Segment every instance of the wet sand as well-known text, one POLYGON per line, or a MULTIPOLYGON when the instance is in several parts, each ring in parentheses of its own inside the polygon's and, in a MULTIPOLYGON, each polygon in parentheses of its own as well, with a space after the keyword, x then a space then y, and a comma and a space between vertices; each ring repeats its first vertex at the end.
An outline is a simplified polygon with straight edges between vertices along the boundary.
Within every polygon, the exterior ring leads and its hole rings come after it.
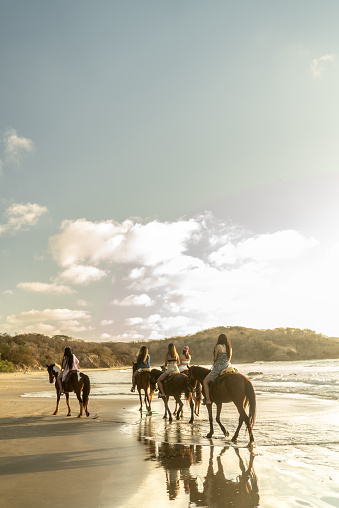
MULTIPOLYGON (((268 508, 315 507, 324 508, 339 507, 339 475, 330 464, 337 464, 338 442, 331 445, 294 443, 265 446, 266 438, 260 424, 260 419, 270 420, 273 429, 282 414, 290 414, 290 432, 293 437, 293 424, 301 414, 312 418, 317 404, 305 401, 305 407, 288 400, 258 397, 258 412, 260 418, 255 427, 255 436, 258 441, 253 453, 247 447, 243 433, 239 447, 234 447, 222 437, 217 429, 215 438, 211 441, 196 436, 207 417, 203 409, 198 423, 192 427, 186 421, 169 423, 162 419, 162 401, 154 400, 154 415, 140 418, 138 410, 138 398, 100 399, 90 398, 90 417, 77 418, 79 404, 75 398, 71 399, 72 417, 66 417, 66 404, 62 400, 59 415, 54 417, 55 399, 43 397, 21 397, 25 393, 52 391, 45 372, 27 374, 0 374, 0 508, 38 508, 70 505, 76 508, 160 507, 169 506, 173 507, 202 506, 253 508, 257 506, 268 508)), ((320 414, 331 415, 333 422, 338 415, 338 406, 325 402, 320 414)))

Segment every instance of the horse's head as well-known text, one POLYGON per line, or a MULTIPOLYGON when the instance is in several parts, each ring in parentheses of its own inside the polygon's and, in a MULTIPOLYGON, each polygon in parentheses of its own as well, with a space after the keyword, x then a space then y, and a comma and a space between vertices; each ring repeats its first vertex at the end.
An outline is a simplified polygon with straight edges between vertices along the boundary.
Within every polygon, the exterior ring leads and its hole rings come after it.
POLYGON ((56 379, 61 371, 61 369, 56 364, 46 365, 49 376, 49 382, 52 383, 54 382, 54 379, 56 379))
POLYGON ((161 374, 162 372, 157 369, 152 369, 150 375, 150 386, 151 390, 155 391, 156 387, 157 380, 161 374))
POLYGON ((197 381, 197 380, 194 375, 194 372, 191 367, 188 366, 188 374, 187 372, 188 380, 188 386, 190 390, 190 391, 194 391, 196 389, 197 381))

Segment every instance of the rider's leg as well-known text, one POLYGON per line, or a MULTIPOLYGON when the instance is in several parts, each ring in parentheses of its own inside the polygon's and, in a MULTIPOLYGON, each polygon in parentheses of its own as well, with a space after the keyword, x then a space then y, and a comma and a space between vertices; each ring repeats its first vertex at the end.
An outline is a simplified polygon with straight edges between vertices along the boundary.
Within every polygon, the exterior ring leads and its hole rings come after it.
POLYGON ((204 378, 203 383, 205 394, 205 404, 211 404, 210 398, 209 387, 209 383, 211 382, 210 377, 210 373, 204 378))
POLYGON ((166 378, 167 374, 167 372, 165 372, 161 374, 157 381, 158 386, 161 396, 165 397, 164 389, 163 388, 162 381, 166 378))

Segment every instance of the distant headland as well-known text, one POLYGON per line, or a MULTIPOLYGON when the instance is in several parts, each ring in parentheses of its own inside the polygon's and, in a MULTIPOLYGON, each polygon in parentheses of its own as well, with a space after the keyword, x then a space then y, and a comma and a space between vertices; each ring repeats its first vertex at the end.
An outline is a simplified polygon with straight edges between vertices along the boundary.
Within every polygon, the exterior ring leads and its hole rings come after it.
MULTIPOLYGON (((221 326, 201 331, 191 335, 174 337, 146 342, 151 356, 151 362, 154 367, 163 365, 168 343, 173 342, 180 353, 184 345, 189 346, 193 364, 212 364, 213 348, 220 333, 226 333, 231 341, 233 351, 232 364, 247 363, 258 361, 288 361, 322 359, 334 359, 339 358, 339 338, 325 336, 308 329, 303 330, 294 328, 281 328, 263 330, 234 326, 221 326)), ((81 368, 103 368, 130 367, 136 356, 143 342, 90 342, 62 335, 57 335, 52 337, 31 333, 12 336, 5 334, 0 334, 0 372, 11 372, 17 370, 38 370, 45 369, 46 363, 60 363, 62 359, 64 348, 69 345, 79 359, 81 368)))

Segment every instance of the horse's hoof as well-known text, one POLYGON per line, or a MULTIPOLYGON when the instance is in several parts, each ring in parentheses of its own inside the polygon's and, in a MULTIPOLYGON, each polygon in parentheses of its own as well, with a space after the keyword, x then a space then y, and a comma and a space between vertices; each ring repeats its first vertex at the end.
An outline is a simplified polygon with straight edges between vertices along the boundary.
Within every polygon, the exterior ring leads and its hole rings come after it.
POLYGON ((188 422, 191 424, 193 424, 194 420, 192 419, 188 422))
POLYGON ((68 412, 67 417, 70 417, 71 415, 71 413, 69 413, 68 412))
POLYGON ((86 416, 89 417, 90 415, 90 413, 88 412, 86 412, 86 416))
POLYGON ((59 413, 55 411, 53 414, 53 415, 57 415, 59 413))
POLYGON ((231 442, 235 444, 239 441, 238 440, 237 438, 232 438, 231 442))
POLYGON ((206 437, 207 438, 211 438, 213 434, 213 432, 212 434, 211 432, 207 434, 206 437))

